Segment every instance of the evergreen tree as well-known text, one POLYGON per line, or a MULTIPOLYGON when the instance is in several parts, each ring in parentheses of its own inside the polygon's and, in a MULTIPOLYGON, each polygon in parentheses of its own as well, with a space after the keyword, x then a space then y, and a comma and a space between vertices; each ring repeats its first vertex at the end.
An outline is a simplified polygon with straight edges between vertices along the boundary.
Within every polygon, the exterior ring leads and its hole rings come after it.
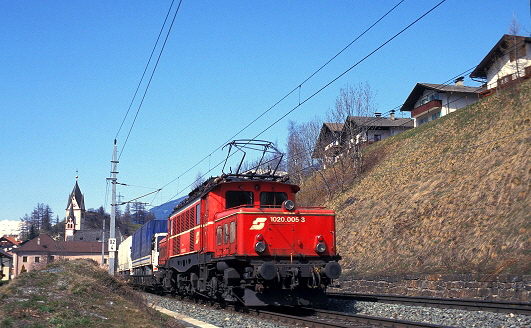
POLYGON ((38 236, 38 231, 36 230, 34 225, 31 225, 29 232, 28 238, 26 239, 30 240, 38 236))

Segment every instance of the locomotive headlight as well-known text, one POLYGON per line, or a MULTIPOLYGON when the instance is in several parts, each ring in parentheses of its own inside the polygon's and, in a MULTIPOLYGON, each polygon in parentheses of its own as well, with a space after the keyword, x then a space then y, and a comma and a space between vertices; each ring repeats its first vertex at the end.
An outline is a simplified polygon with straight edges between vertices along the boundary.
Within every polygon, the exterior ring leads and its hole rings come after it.
POLYGON ((317 243, 315 248, 317 253, 322 253, 326 251, 326 244, 324 243, 317 243))
POLYGON ((265 251, 266 247, 266 244, 264 242, 260 241, 258 241, 255 245, 255 250, 257 253, 261 253, 265 251))
POLYGON ((295 205, 293 201, 291 200, 285 200, 283 203, 283 207, 288 211, 292 211, 294 209, 295 205))

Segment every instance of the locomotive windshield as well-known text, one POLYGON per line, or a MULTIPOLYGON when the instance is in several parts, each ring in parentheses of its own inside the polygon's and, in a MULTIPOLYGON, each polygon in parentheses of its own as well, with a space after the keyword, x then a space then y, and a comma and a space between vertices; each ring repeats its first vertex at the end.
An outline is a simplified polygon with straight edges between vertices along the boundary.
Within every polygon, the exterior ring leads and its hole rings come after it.
POLYGON ((226 198, 226 206, 227 210, 229 208, 236 207, 244 205, 253 205, 253 192, 251 191, 227 191, 225 196, 226 198))
POLYGON ((288 199, 287 193, 283 192, 261 192, 260 197, 260 206, 263 207, 280 207, 284 201, 288 199))

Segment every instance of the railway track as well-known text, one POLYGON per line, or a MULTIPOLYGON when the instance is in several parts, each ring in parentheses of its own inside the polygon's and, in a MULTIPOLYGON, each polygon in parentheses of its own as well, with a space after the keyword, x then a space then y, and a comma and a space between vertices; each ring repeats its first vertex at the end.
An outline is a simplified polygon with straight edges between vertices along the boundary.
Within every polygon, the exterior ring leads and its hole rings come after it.
POLYGON ((312 308, 288 307, 250 308, 228 305, 220 307, 217 303, 206 302, 196 299, 177 299, 166 296, 156 296, 152 294, 143 294, 149 296, 150 302, 158 307, 181 313, 169 304, 179 304, 196 309, 201 308, 200 312, 203 313, 201 320, 217 324, 207 317, 206 313, 210 313, 208 316, 216 316, 211 314, 219 311, 221 317, 225 318, 227 315, 222 313, 231 313, 238 314, 245 316, 256 317, 257 326, 263 326, 264 321, 276 322, 279 325, 291 327, 295 326, 308 327, 415 327, 427 327, 431 328, 444 326, 426 323, 414 322, 396 319, 385 318, 342 312, 332 311, 312 308), (155 299, 160 301, 154 302, 155 299), (164 300, 161 304, 160 300, 164 300))
POLYGON ((376 302, 398 304, 414 306, 426 306, 440 308, 460 309, 464 310, 485 311, 500 313, 509 313, 527 315, 531 315, 531 303, 517 302, 480 300, 470 299, 460 299, 438 298, 389 295, 381 295, 350 293, 327 293, 328 297, 334 298, 363 301, 368 302, 376 302))
POLYGON ((285 309, 266 310, 260 309, 249 309, 249 313, 267 319, 277 321, 280 323, 288 325, 310 327, 399 327, 403 328, 407 327, 411 328, 416 327, 446 327, 444 326, 417 322, 413 322, 395 319, 384 318, 332 311, 309 308, 292 308, 289 310, 295 314, 284 313, 285 309))

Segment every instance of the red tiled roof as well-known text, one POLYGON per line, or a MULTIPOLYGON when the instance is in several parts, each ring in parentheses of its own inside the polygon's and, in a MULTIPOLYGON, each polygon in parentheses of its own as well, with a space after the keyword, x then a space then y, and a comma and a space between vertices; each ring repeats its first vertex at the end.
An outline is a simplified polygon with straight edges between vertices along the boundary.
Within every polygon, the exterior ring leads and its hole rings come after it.
POLYGON ((21 241, 16 239, 15 237, 9 236, 4 236, 0 238, 0 240, 3 239, 4 239, 10 242, 15 245, 19 245, 21 242, 21 241))

